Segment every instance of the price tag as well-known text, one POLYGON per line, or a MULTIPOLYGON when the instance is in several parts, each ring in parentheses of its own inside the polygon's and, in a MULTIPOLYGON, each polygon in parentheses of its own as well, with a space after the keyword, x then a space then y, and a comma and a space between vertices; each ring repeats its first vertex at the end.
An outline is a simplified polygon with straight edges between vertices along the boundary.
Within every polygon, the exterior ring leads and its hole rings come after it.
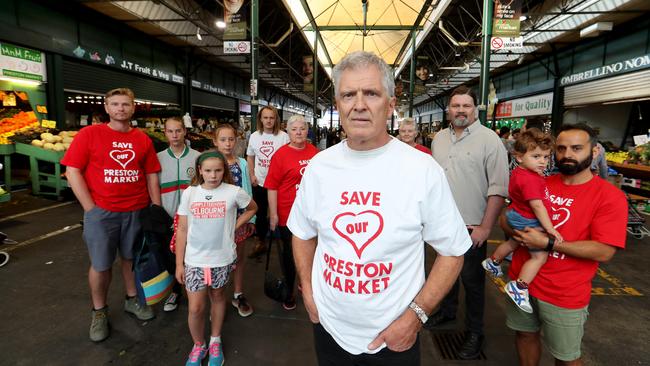
POLYGON ((41 126, 47 128, 56 128, 56 121, 43 119, 41 122, 41 126))

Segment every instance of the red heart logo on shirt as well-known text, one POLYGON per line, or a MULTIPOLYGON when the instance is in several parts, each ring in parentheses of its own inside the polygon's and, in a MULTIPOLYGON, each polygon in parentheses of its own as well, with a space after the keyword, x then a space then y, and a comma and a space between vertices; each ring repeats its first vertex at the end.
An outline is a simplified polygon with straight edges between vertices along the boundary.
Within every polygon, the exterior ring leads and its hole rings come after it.
POLYGON ((552 208, 553 213, 551 219, 554 224, 554 228, 558 228, 568 221, 570 217, 570 212, 567 208, 561 207, 558 209, 552 208))
POLYGON ((378 212, 371 210, 367 210, 357 214, 350 212, 345 212, 338 215, 334 218, 332 225, 334 231, 352 245, 355 252, 360 260, 363 250, 379 236, 383 229, 383 217, 378 212))
POLYGON ((260 147, 259 152, 267 158, 269 158, 273 155, 274 149, 274 147, 270 145, 267 145, 260 147))
POLYGON ((132 150, 129 149, 125 150, 112 150, 109 154, 111 158, 121 165, 123 169, 126 169, 127 164, 132 161, 135 157, 135 152, 132 150))

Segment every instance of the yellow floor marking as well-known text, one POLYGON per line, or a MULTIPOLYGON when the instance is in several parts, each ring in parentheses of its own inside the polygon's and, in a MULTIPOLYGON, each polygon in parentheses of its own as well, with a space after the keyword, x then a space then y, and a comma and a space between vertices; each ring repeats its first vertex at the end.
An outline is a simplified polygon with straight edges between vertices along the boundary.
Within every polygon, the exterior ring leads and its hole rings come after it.
MULTIPOLYGON (((641 292, 627 285, 619 279, 609 274, 600 268, 597 271, 597 276, 612 284, 614 287, 592 287, 592 296, 644 296, 641 292)), ((504 288, 506 282, 503 278, 499 278, 491 276, 488 276, 498 289, 500 292, 505 293, 504 288)))

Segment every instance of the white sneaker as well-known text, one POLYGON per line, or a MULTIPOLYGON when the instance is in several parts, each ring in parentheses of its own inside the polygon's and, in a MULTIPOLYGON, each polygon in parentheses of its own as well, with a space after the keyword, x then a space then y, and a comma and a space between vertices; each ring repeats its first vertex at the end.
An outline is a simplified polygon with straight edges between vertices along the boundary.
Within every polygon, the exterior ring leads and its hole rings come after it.
POLYGON ((494 262, 491 258, 486 258, 482 263, 482 267, 491 275, 495 277, 499 277, 503 276, 503 272, 500 265, 495 263, 494 262))
POLYGON ((165 312, 170 312, 176 310, 178 306, 179 295, 173 292, 172 292, 166 300, 164 304, 163 309, 165 312))
POLYGON ((521 289, 517 287, 516 281, 511 281, 506 284, 504 288, 507 294, 521 310, 527 313, 533 313, 533 309, 530 303, 529 298, 529 293, 528 289, 521 289))

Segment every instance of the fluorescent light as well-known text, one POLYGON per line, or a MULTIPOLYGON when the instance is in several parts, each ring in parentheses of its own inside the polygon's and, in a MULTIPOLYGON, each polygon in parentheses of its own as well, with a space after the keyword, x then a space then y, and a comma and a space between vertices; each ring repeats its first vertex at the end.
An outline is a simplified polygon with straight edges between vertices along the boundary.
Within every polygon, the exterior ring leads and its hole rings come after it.
POLYGON ((2 80, 18 84, 26 85, 31 86, 37 86, 41 84, 41 82, 39 81, 31 80, 27 80, 15 78, 4 76, 0 76, 0 80, 2 80))
POLYGON ((196 36, 199 41, 202 41, 202 37, 200 33, 200 27, 197 27, 196 36))
POLYGON ((271 60, 270 65, 275 65, 278 63, 276 61, 272 61, 271 60))
POLYGON ((598 22, 584 28, 580 32, 580 38, 594 37, 598 36, 602 31, 611 31, 613 28, 613 22, 598 22))
POLYGON ((226 28, 226 23, 222 20, 217 20, 215 23, 216 27, 220 29, 222 29, 226 28))
POLYGON ((524 21, 528 19, 529 18, 525 15, 521 15, 519 19, 520 21, 524 21))

